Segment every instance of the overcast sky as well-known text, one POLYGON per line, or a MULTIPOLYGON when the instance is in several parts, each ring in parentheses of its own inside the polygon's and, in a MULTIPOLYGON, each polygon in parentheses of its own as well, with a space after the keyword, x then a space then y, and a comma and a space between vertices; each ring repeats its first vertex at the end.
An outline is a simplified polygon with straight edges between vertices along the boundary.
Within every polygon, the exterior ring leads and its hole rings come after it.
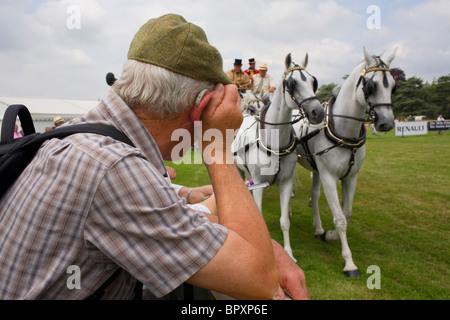
POLYGON ((211 44, 218 48, 224 59, 224 70, 231 69, 235 58, 243 59, 243 67, 248 68, 248 58, 255 58, 257 64, 266 63, 269 69, 268 73, 278 81, 283 71, 284 59, 288 53, 292 53, 293 60, 298 63, 309 53, 308 71, 319 79, 319 85, 333 83, 340 84, 344 75, 349 74, 363 58, 363 45, 372 54, 390 53, 397 46, 398 54, 391 66, 403 69, 407 77, 415 76, 429 82, 450 73, 450 0, 313 0, 238 0, 64 0, 58 1, 0 0, 0 96, 96 100, 105 96, 109 89, 105 81, 106 72, 112 72, 119 76, 132 38, 141 25, 149 19, 168 13, 177 13, 204 29, 211 44), (379 12, 370 6, 377 5, 379 12))

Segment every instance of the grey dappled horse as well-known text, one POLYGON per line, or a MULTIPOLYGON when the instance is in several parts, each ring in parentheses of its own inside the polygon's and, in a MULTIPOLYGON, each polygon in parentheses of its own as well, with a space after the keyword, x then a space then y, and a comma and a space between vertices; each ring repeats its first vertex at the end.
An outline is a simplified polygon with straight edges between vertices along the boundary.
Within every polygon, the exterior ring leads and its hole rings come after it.
POLYGON ((311 190, 311 204, 313 208, 313 224, 315 228, 315 235, 325 241, 341 239, 342 255, 345 260, 344 274, 351 277, 360 275, 352 259, 352 255, 348 243, 346 233, 348 223, 352 214, 352 208, 357 181, 357 175, 365 157, 365 149, 366 133, 364 116, 366 112, 373 121, 377 131, 386 132, 394 128, 394 117, 391 100, 391 95, 395 88, 395 81, 391 75, 389 67, 395 56, 396 50, 385 58, 384 62, 378 57, 370 56, 364 48, 364 62, 358 65, 344 82, 341 88, 334 92, 335 96, 330 100, 325 121, 317 125, 313 124, 306 119, 293 125, 299 141, 297 146, 298 162, 307 169, 313 172, 313 178, 311 190), (321 223, 318 204, 321 183, 332 213, 335 230, 325 232, 321 223), (340 179, 342 186, 342 209, 339 202, 337 186, 340 179))
MULTIPOLYGON (((294 260, 288 234, 289 225, 290 199, 292 191, 294 178, 294 172, 297 163, 296 140, 292 125, 292 110, 300 110, 299 116, 308 118, 311 123, 320 123, 324 116, 324 110, 315 94, 317 87, 317 80, 305 70, 308 62, 308 54, 300 65, 292 63, 291 54, 287 54, 285 61, 286 70, 282 76, 270 104, 266 105, 258 116, 246 115, 234 141, 232 147, 235 162, 242 176, 245 177, 245 172, 249 173, 255 184, 266 182, 277 185, 280 197, 281 216, 280 223, 284 236, 284 247, 294 260)), ((252 190, 254 199, 262 213, 262 201, 264 188, 252 190)))

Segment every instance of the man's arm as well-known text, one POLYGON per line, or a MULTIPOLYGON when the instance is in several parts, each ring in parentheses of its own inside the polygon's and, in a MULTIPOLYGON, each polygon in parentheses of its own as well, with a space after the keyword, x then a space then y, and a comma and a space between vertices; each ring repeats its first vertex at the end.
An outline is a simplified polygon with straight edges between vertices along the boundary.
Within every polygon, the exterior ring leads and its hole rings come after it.
MULTIPOLYGON (((220 250, 212 260, 189 279, 190 283, 226 294, 239 299, 271 299, 276 295, 278 288, 278 273, 269 232, 261 214, 245 184, 233 163, 226 164, 227 153, 230 148, 226 145, 232 142, 222 141, 214 141, 216 148, 209 154, 202 153, 214 190, 217 207, 218 222, 229 229, 228 236, 220 250)), ((226 137, 226 129, 237 129, 242 121, 242 116, 237 88, 233 85, 218 85, 208 105, 203 112, 203 131, 210 128, 219 129, 222 133, 222 137, 226 137)), ((207 143, 203 143, 204 151, 207 143)))
MULTIPOLYGON (((296 264, 279 243, 272 239, 273 250, 279 274, 279 288, 275 298, 281 300, 287 299, 286 298, 285 292, 287 292, 290 298, 294 300, 309 300, 310 298, 308 288, 307 288, 305 275, 302 269, 296 264)), ((212 223, 218 223, 218 217, 210 214, 205 213, 205 215, 212 223)))

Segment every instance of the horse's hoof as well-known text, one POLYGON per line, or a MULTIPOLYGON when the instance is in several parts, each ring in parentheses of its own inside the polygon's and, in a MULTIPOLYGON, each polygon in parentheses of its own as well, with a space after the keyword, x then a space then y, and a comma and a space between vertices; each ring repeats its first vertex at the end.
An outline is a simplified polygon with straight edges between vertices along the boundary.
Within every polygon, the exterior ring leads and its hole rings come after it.
POLYGON ((326 235, 327 231, 323 232, 325 233, 319 234, 317 234, 314 236, 324 242, 327 242, 326 237, 326 235))
POLYGON ((357 268, 356 270, 344 271, 345 276, 351 278, 355 278, 360 276, 360 274, 357 268))

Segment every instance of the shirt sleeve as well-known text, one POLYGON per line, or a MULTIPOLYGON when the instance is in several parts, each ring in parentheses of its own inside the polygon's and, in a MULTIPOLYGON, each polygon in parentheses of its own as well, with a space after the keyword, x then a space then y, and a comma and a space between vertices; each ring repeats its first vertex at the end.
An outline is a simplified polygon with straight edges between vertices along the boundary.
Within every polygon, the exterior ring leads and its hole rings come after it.
POLYGON ((211 223, 203 214, 190 210, 175 192, 171 184, 145 159, 135 156, 128 156, 117 163, 106 173, 96 192, 90 212, 86 222, 85 240, 94 247, 92 257, 96 257, 95 250, 100 251, 98 263, 105 256, 119 265, 144 284, 158 297, 165 295, 183 283, 212 259, 220 248, 227 237, 228 229, 220 225, 211 223))
POLYGON ((172 184, 172 185, 174 189, 176 194, 178 195, 180 191, 184 186, 178 185, 176 184, 172 184))

